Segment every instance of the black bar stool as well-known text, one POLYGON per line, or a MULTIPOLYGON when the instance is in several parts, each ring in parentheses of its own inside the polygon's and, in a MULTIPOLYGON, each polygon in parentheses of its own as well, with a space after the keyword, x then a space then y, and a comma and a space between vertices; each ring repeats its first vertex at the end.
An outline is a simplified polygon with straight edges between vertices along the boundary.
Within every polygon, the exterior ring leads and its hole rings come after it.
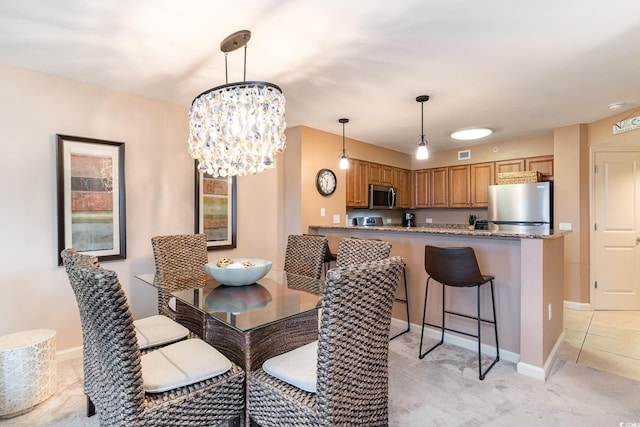
POLYGON ((471 247, 443 248, 426 245, 425 250, 425 269, 429 277, 426 284, 419 358, 423 359, 425 355, 429 353, 444 342, 444 334, 445 330, 476 338, 478 342, 478 359, 479 379, 483 380, 488 372, 499 360, 499 349, 494 295, 493 276, 483 275, 480 271, 474 251, 471 247), (445 310, 445 291, 447 286, 458 287, 477 287, 477 317, 461 313, 445 310), (429 283, 431 279, 443 284, 442 295, 442 321, 440 326, 426 322, 426 312, 429 283), (481 343, 481 322, 492 324, 494 328, 497 357, 483 373, 482 368, 481 343), (445 314, 448 314, 477 320, 477 335, 445 327, 445 314), (480 299, 480 287, 486 283, 490 284, 493 320, 486 320, 481 318, 480 299), (441 338, 439 342, 423 353, 422 349, 425 325, 439 328, 441 332, 441 338))

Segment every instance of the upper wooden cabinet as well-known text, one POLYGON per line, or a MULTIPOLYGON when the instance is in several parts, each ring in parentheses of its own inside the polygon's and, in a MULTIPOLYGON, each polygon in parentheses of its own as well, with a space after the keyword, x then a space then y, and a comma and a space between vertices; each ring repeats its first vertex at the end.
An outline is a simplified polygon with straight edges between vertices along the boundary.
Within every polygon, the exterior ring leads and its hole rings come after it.
POLYGON ((411 171, 405 169, 397 168, 393 168, 393 177, 392 184, 397 190, 397 208, 409 208, 411 205, 410 181, 411 177, 411 171))
POLYGON ((451 166, 448 168, 449 174, 449 202, 448 207, 455 208, 466 208, 470 207, 470 170, 469 165, 463 165, 461 166, 451 166))
POLYGON ((488 186, 495 182, 495 164, 492 162, 449 167, 449 208, 482 208, 488 206, 488 186))
POLYGON ((541 156, 539 157, 525 158, 525 171, 536 171, 540 172, 544 181, 549 181, 553 180, 554 170, 553 171, 554 163, 553 156, 541 156))
POLYGON ((495 163, 495 173, 501 173, 520 172, 525 171, 525 159, 512 159, 514 160, 499 161, 495 163))
POLYGON ((413 199, 413 207, 418 208, 446 208, 448 205, 448 190, 449 186, 448 167, 440 167, 442 168, 424 169, 413 171, 412 187, 413 199))
POLYGON ((471 208, 477 208, 488 207, 488 186, 495 184, 495 164, 492 162, 486 163, 474 164, 470 165, 470 190, 471 208))
POLYGON ((374 163, 369 163, 369 183, 374 184, 391 186, 394 178, 394 168, 390 166, 374 163))
POLYGON ((353 159, 349 159, 349 168, 346 173, 346 207, 367 207, 368 203, 369 162, 353 159))

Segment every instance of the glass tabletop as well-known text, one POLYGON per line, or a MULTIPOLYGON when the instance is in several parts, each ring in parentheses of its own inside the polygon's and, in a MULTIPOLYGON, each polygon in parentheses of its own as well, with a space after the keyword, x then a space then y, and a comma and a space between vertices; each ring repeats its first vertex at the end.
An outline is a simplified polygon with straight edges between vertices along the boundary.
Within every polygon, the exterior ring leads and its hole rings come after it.
POLYGON ((142 274, 134 276, 146 283, 170 293, 184 303, 242 331, 247 331, 280 320, 316 309, 321 306, 324 282, 321 280, 284 272, 273 271, 253 285, 241 286, 225 286, 210 277, 203 268, 202 272, 189 270, 174 271, 162 274, 142 274))

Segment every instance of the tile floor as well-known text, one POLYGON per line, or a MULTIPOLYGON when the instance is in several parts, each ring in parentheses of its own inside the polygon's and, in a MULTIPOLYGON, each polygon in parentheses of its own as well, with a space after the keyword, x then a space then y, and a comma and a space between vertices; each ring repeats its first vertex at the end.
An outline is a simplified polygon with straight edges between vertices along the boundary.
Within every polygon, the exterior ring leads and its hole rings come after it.
POLYGON ((558 358, 637 380, 640 380, 640 311, 583 311, 568 309, 564 309, 564 341, 558 353, 558 358))

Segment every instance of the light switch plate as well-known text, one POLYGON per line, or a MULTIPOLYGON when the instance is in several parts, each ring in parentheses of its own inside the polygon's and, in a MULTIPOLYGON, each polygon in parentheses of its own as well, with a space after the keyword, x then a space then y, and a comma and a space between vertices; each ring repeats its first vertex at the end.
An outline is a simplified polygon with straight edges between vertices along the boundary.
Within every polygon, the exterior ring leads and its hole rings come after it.
POLYGON ((565 230, 569 231, 572 230, 572 224, 570 223, 561 223, 563 222, 559 223, 559 229, 561 230, 565 230))
POLYGON ((340 215, 338 214, 334 214, 333 217, 333 224, 340 224, 340 215))
POLYGON ((323 217, 325 216, 325 208, 321 208, 320 211, 320 216, 323 217))

